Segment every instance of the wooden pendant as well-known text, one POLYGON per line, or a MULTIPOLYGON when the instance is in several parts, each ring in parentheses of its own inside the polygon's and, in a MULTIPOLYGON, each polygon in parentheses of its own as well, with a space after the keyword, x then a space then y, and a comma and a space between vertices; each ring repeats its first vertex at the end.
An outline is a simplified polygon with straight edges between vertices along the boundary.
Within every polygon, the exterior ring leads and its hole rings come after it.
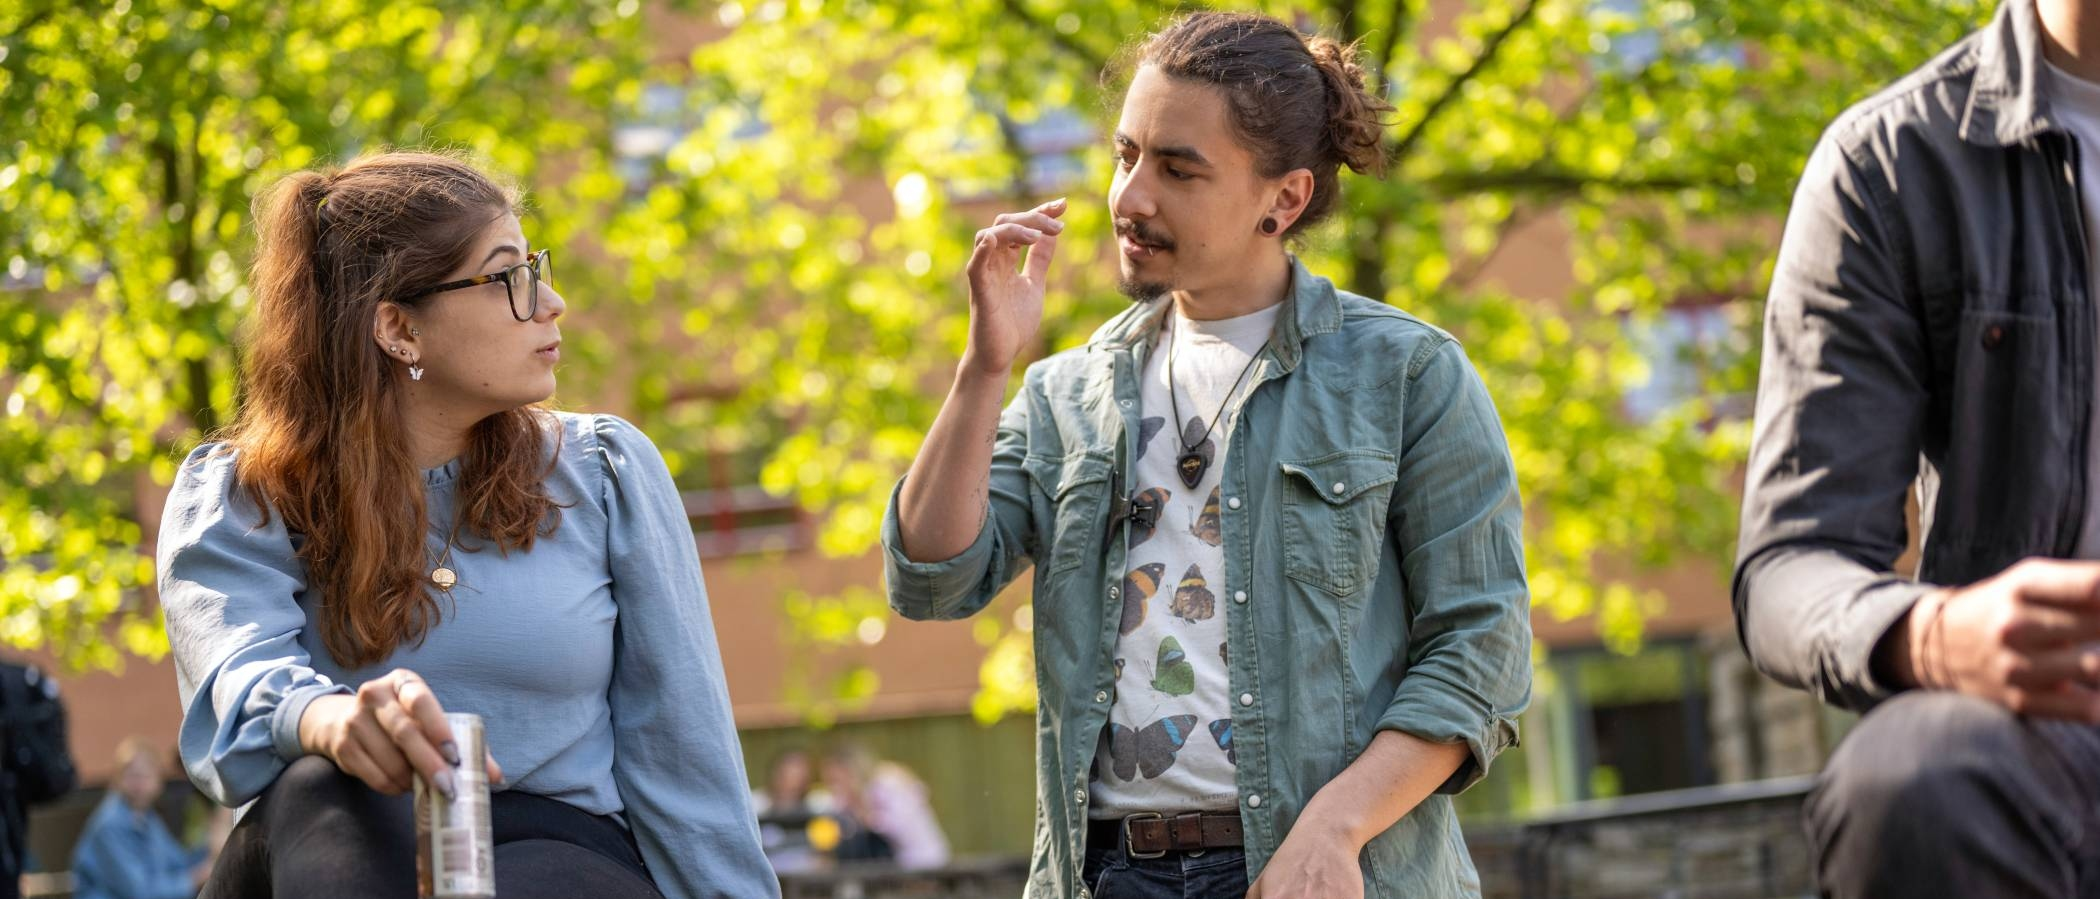
POLYGON ((1198 451, 1191 450, 1180 455, 1177 460, 1178 475, 1188 489, 1195 490, 1201 482, 1211 461, 1198 451))
POLYGON ((430 578, 435 585, 444 590, 450 590, 457 582, 457 576, 451 569, 444 567, 438 567, 431 573, 430 578))

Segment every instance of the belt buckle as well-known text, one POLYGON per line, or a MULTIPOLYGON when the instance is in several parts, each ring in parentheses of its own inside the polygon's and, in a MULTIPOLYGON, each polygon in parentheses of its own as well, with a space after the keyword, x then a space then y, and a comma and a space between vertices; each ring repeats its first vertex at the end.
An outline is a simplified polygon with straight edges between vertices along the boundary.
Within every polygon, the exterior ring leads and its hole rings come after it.
POLYGON ((1167 854, 1166 850, 1148 853, 1143 853, 1136 850, 1130 836, 1130 826, 1133 821, 1146 820, 1164 820, 1165 816, 1157 812, 1143 812, 1126 816, 1121 820, 1120 827, 1127 856, 1134 859, 1153 859, 1162 858, 1167 854))

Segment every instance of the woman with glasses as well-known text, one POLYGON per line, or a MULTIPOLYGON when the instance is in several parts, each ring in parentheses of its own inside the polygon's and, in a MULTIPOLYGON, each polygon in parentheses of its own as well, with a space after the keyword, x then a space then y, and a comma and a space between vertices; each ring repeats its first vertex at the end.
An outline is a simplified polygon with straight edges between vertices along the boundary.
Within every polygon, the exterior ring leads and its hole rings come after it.
POLYGON ((411 783, 455 793, 461 759, 444 712, 477 713, 485 722, 490 776, 497 890, 504 897, 755 897, 779 893, 760 847, 690 524, 658 450, 636 428, 613 416, 551 413, 565 301, 549 282, 550 253, 525 241, 516 191, 447 155, 389 153, 287 177, 256 204, 260 234, 241 409, 219 442, 199 447, 180 469, 159 536, 160 589, 185 708, 180 749, 192 780, 219 803, 246 807, 204 896, 407 897, 417 894, 411 783))

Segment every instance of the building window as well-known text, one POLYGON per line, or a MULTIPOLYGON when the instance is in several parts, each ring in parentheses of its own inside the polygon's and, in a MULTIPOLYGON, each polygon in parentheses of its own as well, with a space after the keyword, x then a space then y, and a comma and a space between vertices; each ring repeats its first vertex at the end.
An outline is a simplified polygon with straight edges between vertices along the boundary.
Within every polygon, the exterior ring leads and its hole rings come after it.
MULTIPOLYGON (((1693 12, 1689 4, 1667 4, 1665 0, 1592 0, 1591 13, 1595 29, 1592 33, 1591 51, 1599 70, 1630 74, 1636 73, 1663 58, 1672 48, 1661 20, 1685 21, 1693 12)), ((1688 54, 1688 62, 1701 65, 1722 64, 1740 66, 1746 63, 1743 45, 1736 41, 1700 41, 1688 54)))
MULTIPOLYGON (((1636 422, 1647 422, 1690 399, 1705 396, 1716 374, 1731 354, 1748 351, 1744 345, 1752 331, 1747 319, 1748 305, 1720 301, 1677 304, 1666 308, 1651 320, 1628 320, 1626 327, 1629 342, 1647 363, 1647 381, 1626 390, 1622 398, 1623 411, 1636 422)), ((1749 412, 1749 397, 1716 396, 1715 413, 1727 418, 1749 412)))
MULTIPOLYGON (((643 86, 636 109, 613 129, 612 147, 616 170, 625 185, 630 199, 640 196, 666 176, 672 150, 707 119, 709 110, 698 105, 690 90, 681 86, 657 83, 643 86)), ((761 137, 771 131, 754 102, 722 107, 737 116, 727 135, 732 144, 761 137)))

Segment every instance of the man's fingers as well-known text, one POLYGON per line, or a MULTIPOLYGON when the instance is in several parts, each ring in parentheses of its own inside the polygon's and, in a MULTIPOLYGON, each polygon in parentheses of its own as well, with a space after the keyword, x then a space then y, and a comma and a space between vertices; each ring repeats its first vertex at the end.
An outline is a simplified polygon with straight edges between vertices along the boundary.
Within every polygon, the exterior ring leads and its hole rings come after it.
POLYGON ((1035 285, 1044 285, 1048 269, 1057 249, 1058 241, 1053 234, 1030 248, 1024 267, 1025 278, 1035 285))
POLYGON ((2029 603, 2020 605, 2006 628, 2004 638, 2006 646, 2017 649, 2036 649, 2061 646, 2067 644, 2100 641, 2100 609, 2087 609, 2039 603, 2029 603))
POLYGON ((2052 688, 2033 690, 2014 690, 2006 705, 2017 713, 2033 717, 2060 719, 2100 725, 2100 692, 2089 686, 2073 682, 2064 682, 2052 688))
POLYGON ((2083 561, 2028 559, 2007 570, 2001 577, 2007 578, 2016 595, 2024 600, 2055 605, 2100 608, 2100 563, 2083 561))
POLYGON ((995 225, 979 232, 979 243, 991 242, 996 250, 1034 244, 1047 236, 1043 231, 1022 224, 1009 223, 995 225))
POLYGON ((1039 211, 1000 214, 995 218, 995 224, 1017 224, 1046 234, 1055 235, 1061 233, 1064 227, 1063 223, 1052 216, 1039 211))
POLYGON ((2029 690, 2048 690, 2068 681, 2090 686, 2100 684, 2100 648, 2089 645, 2079 645, 2030 653, 2013 661, 2006 673, 2006 682, 2012 687, 2029 690))

